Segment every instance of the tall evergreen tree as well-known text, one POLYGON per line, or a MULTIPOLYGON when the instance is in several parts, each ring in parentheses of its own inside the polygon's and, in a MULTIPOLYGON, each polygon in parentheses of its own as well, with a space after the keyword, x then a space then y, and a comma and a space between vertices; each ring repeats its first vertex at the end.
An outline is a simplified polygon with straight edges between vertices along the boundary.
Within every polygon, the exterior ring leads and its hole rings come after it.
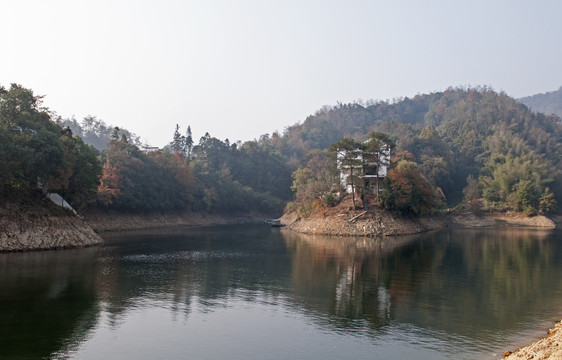
POLYGON ((174 132, 173 139, 171 145, 171 147, 174 152, 183 152, 184 148, 184 144, 183 146, 184 141, 183 137, 180 133, 178 124, 176 124, 176 127, 174 132))
POLYGON ((369 135, 370 139, 367 145, 367 151, 373 154, 372 160, 376 163, 376 183, 375 196, 378 198, 380 186, 379 185, 379 180, 380 170, 382 166, 386 167, 390 166, 390 157, 385 155, 390 155, 390 151, 394 149, 395 145, 390 136, 387 134, 380 132, 371 132, 369 135))
POLYGON ((185 149, 187 154, 187 158, 190 160, 191 158, 191 154, 194 142, 192 136, 192 132, 190 126, 188 125, 185 138, 185 149))
POLYGON ((342 171, 348 171, 347 183, 351 188, 352 199, 354 209, 356 206, 356 188, 361 186, 362 180, 357 176, 361 175, 364 164, 362 154, 365 149, 365 145, 351 138, 344 138, 330 146, 331 150, 336 152, 336 158, 342 171))

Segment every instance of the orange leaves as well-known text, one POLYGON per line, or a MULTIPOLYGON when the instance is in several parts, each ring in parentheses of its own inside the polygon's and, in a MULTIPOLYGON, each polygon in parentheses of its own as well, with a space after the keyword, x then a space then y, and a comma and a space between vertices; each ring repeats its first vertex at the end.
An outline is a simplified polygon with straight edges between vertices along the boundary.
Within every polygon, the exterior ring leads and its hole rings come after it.
POLYGON ((102 175, 100 180, 100 184, 98 188, 98 200, 104 205, 109 205, 119 196, 121 192, 122 182, 122 176, 117 168, 113 166, 106 162, 102 168, 102 175))
POLYGON ((393 168, 388 175, 391 185, 393 191, 395 196, 395 201, 398 208, 406 207, 409 203, 413 185, 409 183, 409 179, 405 175, 404 173, 400 172, 393 168))
POLYGON ((385 205, 388 209, 394 210, 402 213, 425 214, 431 212, 433 205, 433 191, 421 174, 416 164, 407 160, 402 160, 388 173, 389 187, 389 194, 384 201, 385 205))

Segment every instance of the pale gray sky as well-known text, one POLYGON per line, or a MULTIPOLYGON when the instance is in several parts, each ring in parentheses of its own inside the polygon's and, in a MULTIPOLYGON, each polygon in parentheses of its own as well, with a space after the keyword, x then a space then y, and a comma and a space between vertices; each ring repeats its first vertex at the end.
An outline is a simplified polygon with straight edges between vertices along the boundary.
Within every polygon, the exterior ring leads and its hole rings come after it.
POLYGON ((362 99, 388 99, 445 89, 450 86, 489 85, 516 98, 557 89, 562 85, 562 0, 517 0, 354 1, 307 0, 259 1, 175 1, 169 0, 99 1, 0 0, 0 23, 2 27, 0 65, 0 84, 6 87, 15 82, 46 96, 44 104, 64 117, 94 115, 109 124, 125 127, 152 145, 164 146, 171 139, 176 123, 184 130, 190 124, 196 140, 206 132, 221 139, 249 140, 304 120, 322 106, 362 99))

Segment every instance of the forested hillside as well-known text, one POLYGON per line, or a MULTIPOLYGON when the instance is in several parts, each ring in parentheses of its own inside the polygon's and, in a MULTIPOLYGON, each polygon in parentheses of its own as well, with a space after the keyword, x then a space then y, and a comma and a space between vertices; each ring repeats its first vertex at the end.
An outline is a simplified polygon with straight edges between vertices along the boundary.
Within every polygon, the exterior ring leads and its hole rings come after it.
POLYGON ((81 124, 55 119, 42 104, 41 98, 19 85, 12 84, 9 90, 0 86, 0 198, 28 202, 42 198, 42 192, 57 192, 78 210, 91 207, 129 212, 179 211, 224 212, 246 212, 255 211, 279 213, 290 196, 290 170, 278 149, 270 144, 267 135, 258 140, 234 144, 214 138, 207 134, 195 145, 190 136, 182 136, 170 130, 171 149, 147 153, 139 148, 137 138, 131 139, 130 132, 116 127, 110 130, 108 126, 93 117, 86 118, 81 124), (106 148, 101 152, 85 144, 81 136, 85 136, 92 142, 100 141, 100 148, 109 137, 106 148), (74 128, 79 134, 73 134, 74 128))
POLYGON ((170 130, 170 145, 167 150, 146 153, 138 146, 136 138, 123 129, 109 127, 92 116, 80 123, 55 119, 41 104, 41 98, 19 85, 12 85, 9 90, 0 87, 0 183, 2 194, 22 195, 38 191, 38 185, 60 193, 75 207, 97 207, 129 212, 174 211, 238 212, 243 211, 279 211, 292 196, 291 187, 310 201, 335 202, 330 190, 337 183, 332 145, 347 137, 361 142, 373 136, 390 140, 393 145, 393 160, 386 187, 395 191, 381 198, 398 209, 423 213, 439 207, 452 207, 462 202, 475 208, 483 206, 496 210, 513 210, 530 212, 552 211, 557 203, 562 203, 562 124, 559 117, 530 111, 527 107, 506 95, 487 88, 450 88, 444 91, 386 102, 376 101, 324 107, 301 123, 287 128, 283 134, 262 135, 258 140, 233 143, 206 135, 196 142, 191 138, 191 128, 182 136, 179 126, 170 130), (85 144, 82 137, 110 138, 107 148, 100 152, 85 144), (397 190, 409 191, 418 203, 414 208, 400 205, 405 199, 397 190), (420 191, 412 193, 412 187, 420 191))
POLYGON ((548 92, 525 97, 519 99, 517 100, 528 106, 531 110, 544 113, 545 114, 555 114, 562 118, 562 86, 556 91, 548 92))
POLYGON ((396 153, 406 153, 417 165, 421 173, 434 189, 439 189, 445 194, 447 206, 482 198, 486 200, 488 205, 498 209, 530 210, 537 209, 543 196, 549 199, 554 193, 559 203, 562 192, 562 124, 559 117, 530 111, 526 106, 502 93, 497 93, 487 88, 450 88, 445 91, 401 99, 392 103, 384 102, 375 102, 368 104, 341 104, 335 107, 324 109, 309 117, 302 123, 288 128, 282 138, 281 145, 286 156, 294 161, 304 158, 305 154, 312 149, 324 149, 344 137, 352 137, 359 140, 366 140, 372 131, 387 133, 396 142, 396 153))
POLYGON ((81 138, 74 136, 69 129, 64 129, 51 120, 49 112, 42 105, 41 98, 34 96, 33 92, 18 85, 13 84, 9 90, 0 86, 0 197, 23 200, 34 198, 40 188, 46 191, 58 192, 77 208, 83 206, 96 195, 101 167, 95 150, 83 142, 81 138))
POLYGON ((250 211, 279 212, 290 196, 290 173, 279 151, 265 141, 253 141, 242 144, 230 144, 228 140, 222 141, 207 134, 201 138, 198 144, 193 146, 190 156, 182 148, 175 151, 167 150, 145 153, 133 144, 129 143, 125 135, 116 133, 109 146, 101 155, 103 167, 97 200, 99 206, 125 211, 142 212, 170 210, 187 210, 213 212, 245 212, 250 211))

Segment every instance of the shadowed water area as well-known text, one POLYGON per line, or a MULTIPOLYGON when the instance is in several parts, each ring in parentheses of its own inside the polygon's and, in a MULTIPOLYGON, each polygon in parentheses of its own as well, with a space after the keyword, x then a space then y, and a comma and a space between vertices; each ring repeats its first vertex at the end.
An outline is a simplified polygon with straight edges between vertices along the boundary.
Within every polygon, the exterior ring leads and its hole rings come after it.
POLYGON ((193 227, 103 234, 105 245, 94 248, 58 251, 0 254, 0 359, 344 359, 490 359, 542 335, 562 314, 562 232, 518 229, 450 230, 409 237, 384 239, 342 238, 302 235, 261 225, 193 227))

